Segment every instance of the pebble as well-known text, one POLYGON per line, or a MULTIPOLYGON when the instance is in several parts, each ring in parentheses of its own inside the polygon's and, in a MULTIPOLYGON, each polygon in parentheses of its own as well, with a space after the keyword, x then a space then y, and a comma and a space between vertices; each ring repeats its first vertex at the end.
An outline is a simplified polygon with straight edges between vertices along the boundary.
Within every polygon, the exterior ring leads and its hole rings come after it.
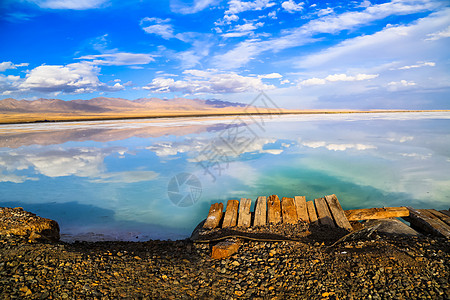
POLYGON ((299 242, 267 242, 245 241, 237 253, 230 258, 212 261, 209 244, 197 244, 187 241, 112 242, 82 243, 43 242, 29 243, 25 238, 0 236, 0 294, 6 299, 106 299, 128 298, 161 299, 237 299, 394 299, 449 299, 450 241, 425 237, 405 238, 391 238, 382 236, 375 240, 355 240, 332 244, 337 240, 308 238, 299 242))

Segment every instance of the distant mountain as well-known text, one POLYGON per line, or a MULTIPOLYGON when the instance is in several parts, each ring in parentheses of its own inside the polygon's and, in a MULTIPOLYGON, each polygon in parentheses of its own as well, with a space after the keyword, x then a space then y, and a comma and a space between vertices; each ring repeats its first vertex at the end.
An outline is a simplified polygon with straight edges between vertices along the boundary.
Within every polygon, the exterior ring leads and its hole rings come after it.
POLYGON ((83 113, 122 113, 130 111, 200 111, 216 109, 245 107, 247 105, 240 103, 236 103, 213 99, 213 100, 192 99, 182 98, 167 99, 153 98, 141 98, 133 101, 121 98, 116 98, 99 97, 88 100, 77 100, 65 101, 58 99, 40 99, 31 101, 29 100, 19 100, 8 98, 0 101, 0 112, 17 113, 34 113, 38 112, 47 113, 72 113, 76 114, 83 113))

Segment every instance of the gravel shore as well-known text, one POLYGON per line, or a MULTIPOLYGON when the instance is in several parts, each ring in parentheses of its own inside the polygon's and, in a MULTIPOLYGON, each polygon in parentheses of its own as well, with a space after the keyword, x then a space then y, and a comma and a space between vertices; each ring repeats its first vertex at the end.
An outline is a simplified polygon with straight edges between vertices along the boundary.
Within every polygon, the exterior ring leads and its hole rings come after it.
POLYGON ((234 299, 241 298, 264 299, 450 299, 449 273, 450 265, 450 244, 448 240, 425 237, 404 237, 376 234, 368 238, 349 239, 339 242, 330 239, 320 240, 309 237, 300 242, 267 242, 245 241, 237 253, 229 258, 221 260, 210 259, 211 243, 195 244, 188 240, 176 241, 68 243, 34 242, 22 237, 10 236, 0 236, 0 293, 2 299, 171 299, 234 299))

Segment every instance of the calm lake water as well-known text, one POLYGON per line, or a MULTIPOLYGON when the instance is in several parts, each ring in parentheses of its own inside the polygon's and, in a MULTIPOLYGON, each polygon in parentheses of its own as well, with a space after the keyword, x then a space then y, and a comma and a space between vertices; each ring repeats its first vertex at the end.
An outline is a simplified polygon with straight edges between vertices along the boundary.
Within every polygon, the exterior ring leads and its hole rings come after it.
POLYGON ((194 118, 85 122, 21 125, 0 125, 0 206, 20 206, 41 216, 57 220, 60 224, 63 240, 116 240, 178 239, 188 237, 197 224, 205 217, 212 203, 247 197, 255 201, 256 197, 274 194, 285 196, 305 195, 308 201, 335 192, 344 209, 407 205, 419 208, 449 209, 450 205, 450 113, 392 113, 379 114, 306 115, 227 118, 194 118))

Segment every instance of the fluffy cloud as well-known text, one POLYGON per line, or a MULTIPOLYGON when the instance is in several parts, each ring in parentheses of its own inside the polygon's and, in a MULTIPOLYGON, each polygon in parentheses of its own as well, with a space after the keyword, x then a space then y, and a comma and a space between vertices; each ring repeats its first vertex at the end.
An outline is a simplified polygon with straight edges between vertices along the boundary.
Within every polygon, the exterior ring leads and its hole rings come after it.
POLYGON ((277 73, 269 73, 271 74, 258 75, 258 78, 265 78, 269 79, 280 78, 284 77, 281 74, 277 73))
POLYGON ((190 76, 184 80, 175 80, 171 78, 154 78, 151 83, 144 87, 144 89, 154 92, 180 92, 188 94, 209 94, 232 93, 238 93, 250 91, 265 90, 276 88, 272 85, 267 85, 262 82, 261 78, 241 76, 233 72, 229 73, 222 73, 212 70, 205 71, 197 70, 187 70, 183 73, 190 76))
POLYGON ((81 10, 98 8, 108 2, 108 0, 26 0, 37 4, 40 8, 58 9, 62 9, 81 10))
POLYGON ((155 60, 154 59, 151 54, 133 53, 120 52, 118 53, 112 53, 96 55, 89 55, 80 57, 77 59, 84 60, 92 60, 91 64, 98 65, 120 66, 127 65, 136 65, 147 64, 155 60))
POLYGON ((231 37, 241 37, 247 35, 253 34, 253 31, 258 28, 263 26, 265 24, 261 22, 253 23, 249 22, 241 25, 237 25, 234 29, 227 33, 222 35, 222 36, 226 38, 231 37))
POLYGON ((300 11, 304 10, 303 9, 304 2, 298 3, 298 4, 293 1, 294 0, 288 0, 290 1, 286 1, 281 4, 282 8, 286 10, 286 11, 290 13, 294 13, 300 11))
POLYGON ((167 40, 173 38, 175 38, 173 27, 170 23, 169 25, 170 19, 166 19, 154 18, 146 17, 141 20, 140 24, 142 28, 146 33, 158 35, 167 40))
POLYGON ((172 11, 177 13, 184 14, 191 14, 196 13, 203 10, 208 7, 215 4, 218 0, 196 0, 192 1, 195 3, 188 5, 184 4, 177 0, 171 0, 170 6, 172 11))
POLYGON ((4 95, 8 95, 17 92, 24 92, 33 91, 49 93, 57 93, 61 92, 78 94, 96 91, 115 91, 122 90, 123 86, 118 82, 113 86, 109 86, 98 79, 99 68, 90 64, 85 62, 64 65, 44 65, 34 68, 27 74, 25 78, 21 78, 18 76, 0 76, 0 91, 4 95))
POLYGON ((428 34, 428 38, 424 39, 427 41, 435 41, 443 38, 447 38, 450 37, 450 26, 447 27, 447 28, 441 31, 436 32, 428 34))
POLYGON ((328 82, 349 81, 358 81, 367 80, 375 78, 379 76, 378 74, 358 74, 354 76, 350 76, 345 74, 335 74, 333 75, 328 75, 327 77, 323 78, 312 78, 301 81, 299 84, 301 86, 322 85, 327 83, 328 82))
POLYGON ((323 141, 312 141, 310 142, 303 142, 302 145, 306 147, 313 148, 319 148, 323 147, 331 151, 345 151, 350 149, 354 149, 360 151, 362 151, 370 149, 376 149, 377 147, 373 145, 356 143, 358 144, 343 144, 329 143, 329 144, 323 141))
POLYGON ((404 66, 399 68, 399 70, 410 69, 424 67, 429 66, 434 67, 436 64, 433 62, 425 62, 421 63, 413 65, 404 66))
POLYGON ((12 62, 8 61, 9 62, 1 62, 0 65, 0 72, 3 72, 9 69, 17 69, 18 67, 22 67, 30 65, 28 63, 14 64, 12 62))
POLYGON ((216 25, 228 24, 239 19, 238 14, 247 11, 256 11, 265 9, 271 7, 276 4, 270 0, 243 1, 239 0, 230 0, 228 3, 229 6, 225 13, 224 17, 222 21, 216 22, 216 25))

